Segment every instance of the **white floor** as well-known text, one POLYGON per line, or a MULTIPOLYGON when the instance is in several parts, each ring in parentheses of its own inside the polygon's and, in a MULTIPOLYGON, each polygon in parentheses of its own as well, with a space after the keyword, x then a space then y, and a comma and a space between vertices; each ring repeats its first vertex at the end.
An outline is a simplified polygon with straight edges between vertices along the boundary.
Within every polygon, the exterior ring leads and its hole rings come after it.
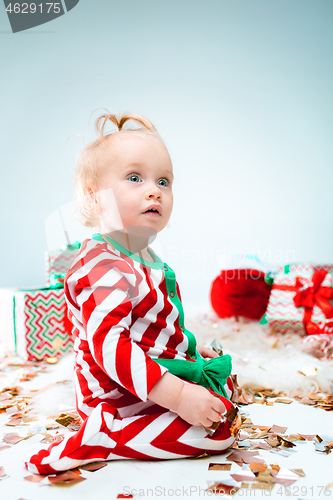
MULTIPOLYGON (((224 462, 227 454, 196 460, 184 460, 149 462, 136 460, 108 462, 107 467, 95 472, 85 472, 86 480, 72 486, 51 486, 25 481, 23 477, 29 475, 24 466, 24 456, 34 450, 28 439, 0 452, 0 462, 8 476, 0 481, 0 498, 7 500, 84 499, 113 500, 121 493, 132 493, 135 498, 205 498, 213 496, 206 490, 209 483, 231 481, 230 474, 239 471, 240 467, 233 462, 231 472, 221 471, 208 471, 209 462, 224 462)), ((286 458, 268 451, 260 450, 262 456, 267 464, 277 463, 280 467, 291 469, 303 469, 305 477, 301 478, 287 490, 276 484, 272 492, 240 489, 234 496, 235 499, 244 496, 280 498, 287 496, 292 498, 317 499, 333 497, 333 487, 324 492, 324 487, 333 482, 333 453, 327 455, 316 451, 312 441, 297 444, 296 451, 286 458)), ((248 413, 254 424, 269 426, 275 424, 288 427, 286 434, 295 433, 329 435, 333 435, 333 413, 294 402, 289 405, 277 404, 273 406, 251 405, 242 408, 248 413)), ((40 422, 44 422, 47 415, 52 413, 60 401, 67 404, 70 399, 72 388, 64 389, 67 384, 57 384, 40 395, 39 410, 41 415, 40 422), (43 397, 44 405, 49 407, 43 412, 43 397)), ((56 365, 50 366, 48 373, 41 373, 32 381, 17 383, 26 390, 35 389, 68 377, 68 368, 72 360, 71 355, 56 365)), ((25 437, 30 427, 9 427, 4 425, 9 419, 7 414, 0 414, 1 433, 18 432, 25 437)), ((0 388, 14 384, 21 370, 6 370, 0 379, 0 388)), ((39 422, 32 422, 32 427, 39 422)), ((240 483, 232 482, 239 487, 240 483)))

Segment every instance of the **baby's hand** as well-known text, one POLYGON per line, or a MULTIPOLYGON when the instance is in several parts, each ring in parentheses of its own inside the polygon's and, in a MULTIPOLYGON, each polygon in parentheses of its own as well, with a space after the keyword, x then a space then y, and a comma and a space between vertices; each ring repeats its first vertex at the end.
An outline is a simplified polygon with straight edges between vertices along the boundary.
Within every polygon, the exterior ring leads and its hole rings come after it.
POLYGON ((174 409, 178 414, 182 418, 187 422, 192 425, 198 426, 201 425, 207 428, 211 427, 214 422, 220 422, 221 416, 226 410, 224 405, 220 399, 214 396, 204 387, 196 385, 184 383, 184 385, 178 399, 178 403, 174 409))
POLYGON ((197 350, 202 357, 207 358, 205 357, 211 358, 218 357, 218 356, 217 352, 211 349, 201 345, 197 345, 197 350))

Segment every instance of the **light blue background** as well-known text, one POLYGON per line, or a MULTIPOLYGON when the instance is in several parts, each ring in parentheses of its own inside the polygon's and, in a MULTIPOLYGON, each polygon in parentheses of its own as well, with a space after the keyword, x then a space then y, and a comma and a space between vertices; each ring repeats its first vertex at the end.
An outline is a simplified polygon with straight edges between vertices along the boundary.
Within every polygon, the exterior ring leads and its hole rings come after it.
POLYGON ((175 204, 170 227, 161 232, 160 241, 164 259, 176 270, 185 304, 197 308, 207 303, 210 284, 218 272, 217 257, 219 253, 256 252, 265 260, 284 262, 294 260, 333 261, 333 170, 332 166, 333 4, 330 0, 105 0, 81 0, 74 9, 59 19, 25 32, 12 34, 4 7, 0 5, 1 123, 1 286, 43 285, 44 281, 45 220, 54 210, 73 199, 72 180, 76 155, 84 145, 83 138, 70 136, 80 134, 89 141, 94 138, 92 111, 103 106, 115 113, 129 111, 145 115, 155 124, 169 148, 175 171, 175 204))

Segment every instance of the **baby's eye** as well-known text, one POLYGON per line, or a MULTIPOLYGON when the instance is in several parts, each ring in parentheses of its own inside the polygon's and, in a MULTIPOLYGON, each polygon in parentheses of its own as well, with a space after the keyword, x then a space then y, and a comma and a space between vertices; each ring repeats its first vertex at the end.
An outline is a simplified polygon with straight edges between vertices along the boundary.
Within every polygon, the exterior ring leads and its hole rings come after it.
POLYGON ((163 178, 164 179, 160 179, 158 182, 158 185, 160 185, 164 187, 167 187, 169 183, 167 179, 163 178))
POLYGON ((140 177, 136 174, 132 174, 128 177, 128 181, 129 180, 132 182, 140 182, 140 177))

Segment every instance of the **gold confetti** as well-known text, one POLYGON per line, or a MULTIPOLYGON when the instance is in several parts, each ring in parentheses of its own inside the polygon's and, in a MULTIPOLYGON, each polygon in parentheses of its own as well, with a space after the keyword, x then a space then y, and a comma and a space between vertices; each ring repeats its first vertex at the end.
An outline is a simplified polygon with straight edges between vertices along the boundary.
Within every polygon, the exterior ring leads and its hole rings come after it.
POLYGON ((51 430, 58 429, 59 427, 59 425, 54 423, 50 423, 52 424, 46 424, 45 427, 47 430, 51 430))
POLYGON ((25 425, 21 423, 23 422, 22 418, 15 418, 17 417, 13 418, 6 423, 4 424, 7 426, 12 426, 12 427, 20 425, 25 425))
POLYGON ((58 358, 56 357, 50 357, 46 359, 46 362, 49 364, 56 364, 58 362, 58 358))
POLYGON ((287 428, 288 427, 277 426, 279 425, 274 425, 270 428, 270 432, 273 433, 280 433, 278 434, 282 433, 282 434, 286 432, 287 428))
POLYGON ((79 471, 68 471, 55 475, 49 475, 48 478, 51 484, 64 484, 69 485, 85 480, 85 478, 81 476, 79 471))
POLYGON ((296 441, 305 441, 305 439, 299 435, 295 434, 291 434, 288 436, 288 440, 293 442, 296 441))
POLYGON ((257 478, 259 482, 272 483, 274 477, 275 471, 274 473, 272 469, 267 469, 264 471, 259 471, 257 475, 257 478))
POLYGON ((108 464, 104 462, 93 462, 79 467, 79 469, 92 472, 96 471, 107 466, 108 464))
POLYGON ((290 469, 291 471, 295 473, 301 477, 305 477, 305 474, 303 470, 301 469, 290 469))
POLYGON ((23 416, 22 419, 24 423, 30 423, 35 421, 39 421, 38 417, 34 416, 23 416))
POLYGON ((309 366, 304 366, 297 372, 300 373, 301 375, 308 376, 316 376, 317 374, 317 368, 309 366))
POLYGON ((259 482, 254 482, 252 485, 252 489, 259 489, 268 490, 272 490, 274 486, 274 484, 266 483, 267 482, 263 482, 257 481, 259 482))
POLYGON ((18 433, 5 433, 3 437, 3 442, 10 444, 16 444, 25 439, 24 437, 20 437, 18 433))
POLYGON ((208 469, 209 470, 217 470, 230 471, 231 467, 232 464, 230 463, 210 463, 208 469))
POLYGON ((46 475, 34 474, 27 476, 24 477, 25 480, 32 482, 39 482, 46 477, 47 477, 46 475))
POLYGON ((234 486, 222 483, 214 483, 212 486, 208 487, 206 491, 213 491, 215 494, 224 495, 230 496, 236 494, 239 489, 239 487, 234 486))
POLYGON ((66 427, 74 421, 76 419, 72 416, 67 414, 62 414, 56 419, 55 420, 56 422, 65 427, 66 427))
POLYGON ((203 459, 211 456, 210 454, 205 453, 192 457, 188 457, 189 460, 194 460, 203 459))
POLYGON ((252 462, 250 465, 250 469, 254 472, 262 472, 266 470, 268 465, 261 463, 252 462))

